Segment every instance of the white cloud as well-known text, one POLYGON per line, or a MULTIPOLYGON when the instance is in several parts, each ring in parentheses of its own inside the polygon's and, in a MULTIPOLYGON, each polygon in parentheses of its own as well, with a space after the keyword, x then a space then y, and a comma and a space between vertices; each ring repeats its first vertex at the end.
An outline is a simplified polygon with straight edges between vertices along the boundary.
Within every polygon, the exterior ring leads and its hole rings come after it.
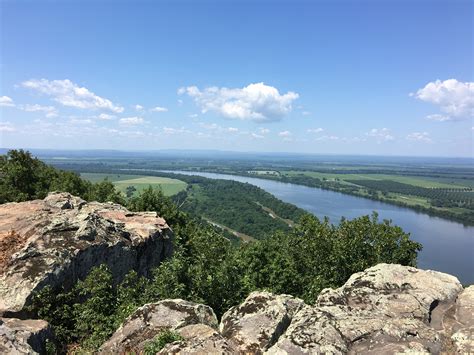
POLYGON ((302 111, 302 115, 307 116, 311 115, 311 112, 307 111, 302 111))
POLYGON ((428 120, 441 122, 454 120, 452 118, 452 117, 444 115, 438 114, 430 114, 432 115, 427 115, 426 118, 428 120))
POLYGON ((15 105, 13 101, 14 100, 7 96, 0 96, 0 106, 7 107, 14 107, 15 105))
POLYGON ((307 133, 315 133, 313 134, 322 132, 325 130, 322 128, 310 128, 312 129, 307 129, 307 133))
POLYGON ((428 143, 432 142, 432 140, 430 137, 428 132, 414 132, 407 135, 406 139, 412 141, 416 141, 428 143))
POLYGON ((293 141, 292 134, 290 131, 282 131, 278 133, 278 136, 282 137, 284 142, 285 141, 288 142, 293 141))
POLYGON ((149 110, 152 112, 167 112, 168 110, 168 109, 164 107, 157 106, 149 110))
POLYGON ((256 139, 263 139, 264 137, 265 136, 255 133, 251 133, 251 136, 256 139))
POLYGON ((282 131, 277 134, 281 137, 290 137, 292 135, 291 132, 287 131, 282 131))
POLYGON ((134 116, 136 117, 131 117, 121 118, 119 121, 120 124, 127 125, 136 125, 141 124, 145 122, 142 117, 138 117, 134 116))
POLYGON ((116 116, 108 114, 103 113, 97 116, 97 118, 101 120, 111 120, 115 119, 116 116))
POLYGON ((340 139, 340 137, 332 135, 326 135, 319 137, 314 140, 318 141, 336 141, 340 139))
POLYGON ((429 83, 415 93, 409 94, 423 101, 432 103, 439 106, 441 110, 449 115, 460 118, 467 117, 474 117, 474 82, 460 82, 455 79, 449 79, 444 81, 438 80, 429 83))
POLYGON ((0 132, 15 132, 16 130, 14 126, 9 122, 8 121, 6 122, 0 122, 0 132))
POLYGON ((259 128, 259 130, 260 134, 264 135, 269 133, 270 131, 269 129, 265 128, 259 128))
POLYGON ((186 133, 190 133, 192 132, 188 130, 184 127, 176 128, 168 127, 164 126, 166 127, 163 127, 163 132, 168 135, 181 134, 186 133))
POLYGON ((32 105, 28 104, 20 108, 24 110, 24 111, 31 112, 44 112, 47 118, 48 117, 49 118, 58 116, 57 110, 55 107, 51 106, 43 106, 36 104, 32 105))
POLYGON ((234 127, 229 127, 228 126, 227 131, 231 133, 235 133, 239 131, 239 129, 234 127))
POLYGON ((198 116, 198 114, 190 114, 189 117, 192 118, 197 118, 198 116))
POLYGON ((63 80, 54 80, 50 81, 46 79, 39 79, 41 80, 32 79, 22 83, 23 87, 31 89, 51 97, 55 101, 60 103, 65 106, 78 108, 81 109, 105 109, 113 112, 120 113, 124 111, 124 108, 114 104, 108 99, 98 96, 84 87, 81 87, 67 79, 63 80))
POLYGON ((135 110, 140 111, 141 111, 145 108, 141 105, 138 104, 134 106, 135 110))
POLYGON ((383 128, 379 129, 375 128, 373 129, 372 129, 368 132, 365 134, 369 137, 375 138, 378 143, 380 143, 386 141, 390 141, 394 140, 394 138, 391 134, 390 130, 387 128, 383 128))
POLYGON ((242 88, 209 87, 201 90, 195 86, 183 87, 178 90, 178 95, 186 94, 193 98, 195 102, 201 109, 203 113, 211 111, 215 112, 227 118, 258 121, 262 122, 279 120, 292 110, 292 102, 300 96, 297 93, 291 92, 281 95, 275 87, 269 86, 262 83, 255 83, 242 88))

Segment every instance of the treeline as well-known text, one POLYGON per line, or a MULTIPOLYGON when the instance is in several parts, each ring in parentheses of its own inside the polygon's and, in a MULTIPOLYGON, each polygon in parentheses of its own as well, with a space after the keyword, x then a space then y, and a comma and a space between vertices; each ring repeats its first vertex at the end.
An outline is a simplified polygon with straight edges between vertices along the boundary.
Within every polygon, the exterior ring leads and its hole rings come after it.
POLYGON ((199 177, 191 177, 183 175, 173 176, 189 183, 188 189, 177 194, 172 198, 181 205, 183 210, 197 217, 203 217, 237 231, 251 236, 257 239, 262 239, 267 235, 280 230, 288 231, 290 226, 281 219, 297 221, 304 215, 305 211, 291 204, 286 203, 276 198, 269 193, 253 185, 227 180, 216 180, 199 177), (262 206, 269 208, 278 216, 271 217, 269 212, 265 211, 262 206))
POLYGON ((79 174, 69 171, 59 170, 47 165, 38 159, 33 157, 29 152, 22 150, 11 150, 5 155, 0 155, 0 203, 13 202, 19 202, 36 199, 43 199, 51 191, 69 192, 90 201, 93 200, 101 202, 110 201, 123 204, 126 202, 121 193, 117 191, 112 183, 106 180, 95 184, 80 178, 79 174))
POLYGON ((474 193, 471 188, 427 188, 398 182, 389 180, 345 180, 351 183, 384 193, 389 193, 389 192, 416 196, 426 198, 430 200, 434 206, 443 207, 457 207, 470 209, 474 209, 474 193))

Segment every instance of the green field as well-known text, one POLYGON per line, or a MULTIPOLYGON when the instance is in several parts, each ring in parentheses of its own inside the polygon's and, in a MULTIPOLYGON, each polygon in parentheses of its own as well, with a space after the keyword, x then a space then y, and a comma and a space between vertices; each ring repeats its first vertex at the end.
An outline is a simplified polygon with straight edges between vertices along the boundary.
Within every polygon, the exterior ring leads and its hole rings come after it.
POLYGON ((469 180, 438 178, 432 178, 416 177, 396 175, 380 174, 336 174, 324 173, 309 171, 281 171, 282 174, 290 176, 294 176, 300 174, 302 174, 316 178, 331 180, 339 179, 340 182, 344 182, 347 180, 389 180, 416 186, 428 188, 455 188, 470 187, 469 180))
POLYGON ((119 190, 125 194, 127 186, 134 186, 137 191, 135 194, 150 186, 161 188, 165 195, 170 196, 186 189, 187 185, 186 183, 180 180, 162 177, 148 176, 139 175, 117 174, 89 173, 82 173, 81 177, 92 182, 98 182, 102 181, 106 178, 113 183, 117 188, 119 190))

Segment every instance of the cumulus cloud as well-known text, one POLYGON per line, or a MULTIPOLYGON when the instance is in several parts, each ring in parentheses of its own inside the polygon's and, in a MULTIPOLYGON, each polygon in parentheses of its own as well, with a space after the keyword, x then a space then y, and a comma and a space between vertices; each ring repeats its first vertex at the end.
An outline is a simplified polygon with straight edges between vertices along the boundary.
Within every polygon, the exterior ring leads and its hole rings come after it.
POLYGON ((21 85, 26 88, 33 90, 50 97, 55 101, 60 103, 65 106, 83 109, 103 109, 118 113, 124 112, 124 108, 114 104, 108 99, 99 96, 90 91, 86 87, 81 87, 67 79, 63 80, 54 80, 50 81, 46 79, 32 79, 22 83, 21 85))
POLYGON ((292 110, 292 102, 297 99, 300 95, 291 91, 285 94, 280 94, 277 88, 260 83, 254 83, 242 88, 209 87, 202 90, 195 86, 183 87, 178 90, 178 95, 186 94, 191 97, 200 108, 203 113, 211 111, 215 112, 224 117, 234 119, 259 121, 262 122, 279 120, 292 110))
POLYGON ((406 139, 411 141, 415 141, 428 143, 432 142, 432 140, 428 132, 414 132, 407 135, 406 139))
POLYGON ((103 113, 97 116, 97 118, 101 120, 111 120, 115 119, 116 116, 108 114, 103 113))
MULTIPOLYGON (((438 80, 429 83, 415 93, 409 94, 412 96, 423 101, 438 105, 442 111, 449 115, 448 117, 451 119, 458 118, 474 117, 474 82, 461 82, 455 79, 449 79, 444 81, 438 80)), ((446 121, 450 119, 443 120, 446 121)))
POLYGON ((290 137, 292 135, 291 132, 287 131, 282 131, 277 134, 281 137, 290 137))
POLYGON ((227 131, 231 133, 235 133, 239 131, 238 128, 233 127, 229 127, 228 126, 227 131))
POLYGON ((152 112, 167 112, 168 110, 168 109, 164 107, 157 106, 149 110, 152 112))
POLYGON ((0 106, 7 107, 14 107, 15 105, 13 101, 14 100, 7 96, 0 96, 0 106))
POLYGON ((121 118, 119 121, 120 124, 125 125, 137 125, 142 124, 144 123, 144 119, 140 117, 138 117, 134 116, 136 117, 131 117, 121 118))
POLYGON ((259 130, 260 134, 264 135, 269 133, 270 131, 269 129, 265 128, 259 128, 259 130))
POLYGON ((141 105, 138 104, 134 106, 135 108, 135 110, 140 111, 141 111, 145 108, 141 105))
POLYGON ((250 134, 252 138, 259 139, 263 139, 264 137, 263 135, 255 133, 252 133, 250 134))
POLYGON ((325 130, 322 128, 310 128, 312 129, 307 129, 307 133, 313 133, 313 134, 322 132, 325 130))
POLYGON ((441 122, 448 121, 452 120, 453 119, 449 116, 438 114, 430 114, 432 115, 427 115, 426 118, 428 120, 441 122))
POLYGON ((55 107, 51 106, 43 106, 36 104, 32 105, 28 104, 22 107, 23 110, 29 112, 44 112, 47 118, 48 117, 49 118, 58 116, 57 110, 55 107))
POLYGON ((0 132, 14 132, 16 131, 15 127, 9 122, 7 121, 5 122, 0 122, 0 132))
POLYGON ((372 129, 368 132, 365 134, 369 137, 375 138, 378 143, 380 143, 386 141, 390 141, 394 140, 394 138, 391 134, 390 130, 387 128, 383 128, 379 129, 375 128, 373 129, 372 129))

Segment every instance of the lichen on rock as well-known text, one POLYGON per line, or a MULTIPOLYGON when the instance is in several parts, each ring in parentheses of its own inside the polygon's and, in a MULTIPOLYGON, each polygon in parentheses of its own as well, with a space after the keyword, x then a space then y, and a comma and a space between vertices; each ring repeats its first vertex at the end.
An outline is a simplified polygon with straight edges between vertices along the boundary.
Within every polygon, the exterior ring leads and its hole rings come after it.
POLYGON ((0 315, 13 316, 25 316, 24 309, 31 299, 33 293, 46 286, 70 288, 80 279, 85 278, 92 268, 106 263, 117 283, 132 269, 145 276, 165 258, 172 255, 172 232, 164 220, 152 212, 134 213, 119 205, 111 203, 88 202, 67 193, 50 193, 45 199, 18 203, 7 203, 0 206, 0 315))

